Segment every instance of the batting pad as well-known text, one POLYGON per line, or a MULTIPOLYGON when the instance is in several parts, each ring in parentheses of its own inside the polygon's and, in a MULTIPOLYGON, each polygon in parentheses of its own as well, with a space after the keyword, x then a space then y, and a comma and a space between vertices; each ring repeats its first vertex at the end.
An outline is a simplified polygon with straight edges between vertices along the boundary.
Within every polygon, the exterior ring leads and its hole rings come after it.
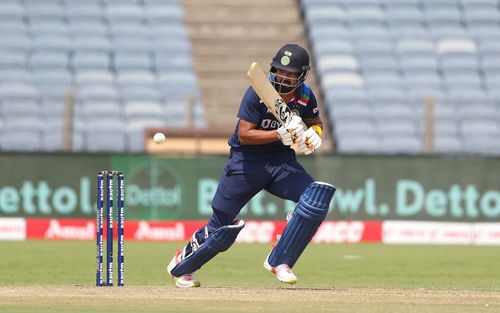
POLYGON ((191 254, 185 257, 170 271, 171 275, 178 277, 185 274, 193 273, 218 254, 228 249, 235 241, 239 233, 245 225, 243 220, 235 221, 235 224, 221 227, 208 236, 204 242, 195 250, 193 250, 191 254))
POLYGON ((320 182, 314 182, 308 186, 302 194, 292 215, 286 226, 284 231, 275 247, 268 258, 268 263, 273 267, 283 264, 287 264, 291 268, 292 268, 316 232, 320 225, 326 217, 329 208, 329 204, 335 192, 335 187, 329 184, 320 182))

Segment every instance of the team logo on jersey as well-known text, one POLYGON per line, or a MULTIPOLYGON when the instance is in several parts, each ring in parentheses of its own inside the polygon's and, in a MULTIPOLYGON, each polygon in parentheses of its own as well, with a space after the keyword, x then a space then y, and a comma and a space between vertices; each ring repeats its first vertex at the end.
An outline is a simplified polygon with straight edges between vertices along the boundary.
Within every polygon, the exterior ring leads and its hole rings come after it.
POLYGON ((290 62, 290 57, 286 55, 282 57, 281 60, 281 64, 285 66, 289 64, 290 62))

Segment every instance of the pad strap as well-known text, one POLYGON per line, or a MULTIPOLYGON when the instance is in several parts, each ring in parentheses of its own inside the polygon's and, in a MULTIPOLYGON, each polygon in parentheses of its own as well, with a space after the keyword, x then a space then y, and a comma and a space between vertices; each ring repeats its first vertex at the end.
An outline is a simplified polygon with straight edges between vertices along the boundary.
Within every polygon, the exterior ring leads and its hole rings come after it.
MULTIPOLYGON (((192 237, 188 246, 190 246, 190 251, 186 251, 188 247, 185 248, 183 252, 182 259, 170 272, 170 274, 177 277, 194 272, 200 268, 219 253, 227 250, 235 241, 239 233, 245 225, 243 220, 239 220, 231 225, 221 227, 206 237, 204 241, 197 239, 196 235, 199 231, 195 232, 192 237)), ((201 231, 206 232, 206 227, 201 231)))

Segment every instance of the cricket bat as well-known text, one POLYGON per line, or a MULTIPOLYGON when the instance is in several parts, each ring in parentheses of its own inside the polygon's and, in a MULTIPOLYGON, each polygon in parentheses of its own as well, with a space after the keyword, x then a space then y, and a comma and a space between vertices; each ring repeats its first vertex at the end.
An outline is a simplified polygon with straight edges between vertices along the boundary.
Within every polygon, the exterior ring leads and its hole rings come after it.
MULTIPOLYGON (((272 85, 266 75, 257 62, 253 62, 248 68, 247 75, 251 85, 261 100, 278 121, 283 125, 287 125, 290 121, 294 113, 290 109, 272 85)), ((303 123, 304 130, 307 129, 306 125, 303 123)), ((311 152, 305 154, 310 154, 311 152)))
POLYGON ((292 117, 292 112, 286 104, 279 94, 271 84, 263 71, 257 62, 253 62, 248 69, 247 76, 253 88, 256 92, 259 97, 269 110, 282 125, 287 125, 292 117))

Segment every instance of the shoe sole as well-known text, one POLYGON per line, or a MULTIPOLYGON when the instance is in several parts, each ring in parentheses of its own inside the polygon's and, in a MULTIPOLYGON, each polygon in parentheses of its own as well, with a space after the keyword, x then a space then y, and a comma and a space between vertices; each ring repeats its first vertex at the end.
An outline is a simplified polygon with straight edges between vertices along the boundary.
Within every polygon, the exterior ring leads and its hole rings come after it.
POLYGON ((192 288, 196 288, 201 286, 201 283, 199 281, 195 281, 190 284, 185 284, 179 283, 179 279, 177 277, 173 277, 174 280, 177 287, 180 288, 185 289, 192 288))

